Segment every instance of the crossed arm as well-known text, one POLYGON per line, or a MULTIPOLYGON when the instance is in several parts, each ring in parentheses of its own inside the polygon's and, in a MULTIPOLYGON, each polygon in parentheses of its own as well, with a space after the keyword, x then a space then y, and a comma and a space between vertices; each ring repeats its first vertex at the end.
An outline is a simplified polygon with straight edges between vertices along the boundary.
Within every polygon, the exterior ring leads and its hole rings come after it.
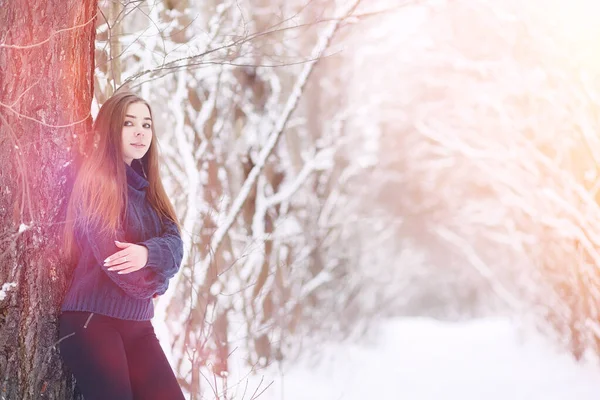
POLYGON ((169 279, 173 277, 179 269, 183 255, 183 244, 177 225, 167 219, 162 219, 163 227, 161 235, 135 244, 121 242, 120 249, 117 240, 123 240, 124 234, 122 229, 111 235, 100 235, 96 229, 85 229, 82 236, 89 245, 95 260, 111 280, 115 283, 129 295, 138 299, 145 299, 158 296, 166 292, 169 279))

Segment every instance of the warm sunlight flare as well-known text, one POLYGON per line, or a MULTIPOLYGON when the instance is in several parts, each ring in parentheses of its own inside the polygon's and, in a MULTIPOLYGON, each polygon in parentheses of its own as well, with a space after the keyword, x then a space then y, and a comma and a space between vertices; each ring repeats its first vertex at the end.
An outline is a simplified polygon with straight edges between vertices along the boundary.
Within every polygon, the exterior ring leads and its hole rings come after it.
POLYGON ((582 64, 596 73, 600 72, 600 2, 596 0, 574 0, 570 1, 562 0, 542 1, 534 0, 537 12, 544 16, 551 32, 563 40, 566 47, 565 57, 582 64))

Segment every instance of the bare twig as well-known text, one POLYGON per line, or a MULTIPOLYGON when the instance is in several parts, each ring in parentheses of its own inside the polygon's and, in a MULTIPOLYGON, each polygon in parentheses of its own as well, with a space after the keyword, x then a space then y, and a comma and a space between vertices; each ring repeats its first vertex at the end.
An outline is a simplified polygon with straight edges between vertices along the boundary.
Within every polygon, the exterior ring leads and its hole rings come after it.
POLYGON ((226 217, 224 223, 218 227, 211 240, 211 248, 216 254, 226 234, 241 211, 243 205, 246 201, 250 192, 266 163, 267 158, 269 157, 282 134, 289 119, 294 110, 295 110, 304 88, 317 62, 328 46, 339 26, 340 22, 351 15, 360 3, 360 0, 355 0, 346 13, 344 13, 345 17, 334 21, 326 32, 320 36, 320 41, 315 47, 313 51, 312 61, 308 62, 298 77, 296 83, 280 117, 277 122, 273 131, 269 136, 265 146, 261 150, 254 166, 249 173, 237 196, 233 202, 229 212, 226 217))
POLYGON ((70 123, 57 125, 47 123, 41 120, 22 114, 15 110, 9 105, 0 102, 0 106, 5 108, 10 111, 16 115, 20 118, 23 118, 40 124, 46 127, 53 128, 64 128, 71 127, 78 124, 85 122, 91 116, 91 112, 81 119, 70 123))
POLYGON ((30 49, 37 47, 49 42, 53 37, 61 33, 70 31, 78 29, 86 26, 93 22, 97 16, 98 12, 96 12, 89 20, 84 23, 76 25, 72 27, 60 29, 52 33, 44 40, 33 44, 27 45, 20 45, 8 44, 0 43, 0 49, 4 48, 11 49, 23 50, 30 49))

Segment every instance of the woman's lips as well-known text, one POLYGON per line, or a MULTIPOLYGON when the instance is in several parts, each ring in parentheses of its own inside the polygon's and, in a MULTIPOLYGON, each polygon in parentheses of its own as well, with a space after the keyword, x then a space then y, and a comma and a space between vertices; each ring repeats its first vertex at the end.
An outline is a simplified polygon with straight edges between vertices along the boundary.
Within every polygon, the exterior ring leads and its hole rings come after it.
POLYGON ((146 146, 142 144, 141 144, 131 144, 132 146, 138 148, 142 148, 146 146))

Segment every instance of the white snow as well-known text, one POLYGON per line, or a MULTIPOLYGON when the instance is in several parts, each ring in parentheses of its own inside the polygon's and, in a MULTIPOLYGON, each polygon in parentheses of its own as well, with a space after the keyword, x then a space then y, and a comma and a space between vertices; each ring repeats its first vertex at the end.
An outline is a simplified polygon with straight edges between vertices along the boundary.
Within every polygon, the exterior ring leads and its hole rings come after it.
POLYGON ((21 223, 19 227, 18 233, 20 234, 21 233, 25 231, 31 227, 23 223, 21 223))
POLYGON ((260 376, 252 377, 248 386, 251 394, 263 377, 262 387, 269 383, 274 384, 258 398, 264 400, 352 400, 377 399, 428 400, 452 399, 469 400, 572 400, 600 399, 600 368, 590 364, 577 364, 568 354, 562 353, 546 339, 535 333, 522 334, 508 319, 486 319, 460 323, 447 323, 426 319, 392 320, 384 324, 370 343, 356 344, 327 344, 320 353, 324 356, 316 365, 307 357, 280 375, 277 365, 273 365, 260 376))
POLYGON ((12 288, 16 287, 18 285, 14 282, 5 282, 0 289, 0 301, 4 300, 7 296, 8 293, 11 289, 12 288))

